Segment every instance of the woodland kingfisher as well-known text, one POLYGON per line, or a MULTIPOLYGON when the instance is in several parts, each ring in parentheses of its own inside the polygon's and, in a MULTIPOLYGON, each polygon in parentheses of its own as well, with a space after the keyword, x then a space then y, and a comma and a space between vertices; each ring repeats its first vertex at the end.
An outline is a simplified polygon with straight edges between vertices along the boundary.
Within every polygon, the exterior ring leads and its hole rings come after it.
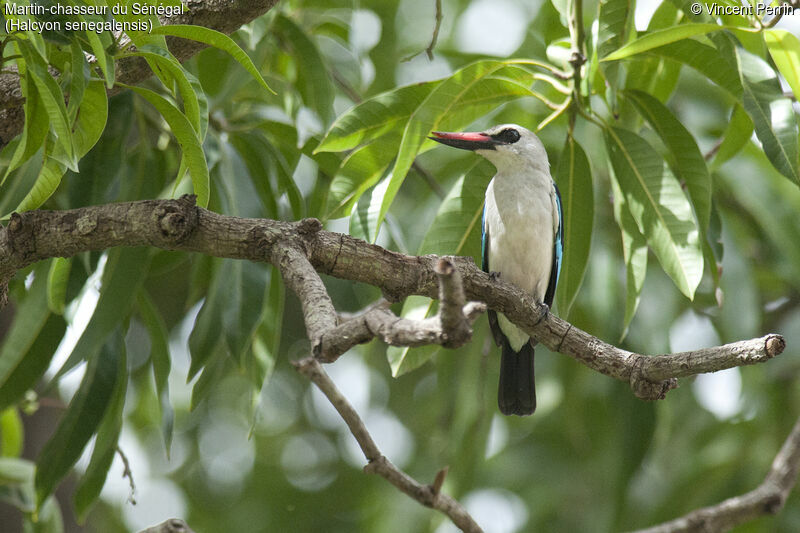
MULTIPOLYGON (((552 306, 559 275, 563 251, 563 220, 560 193, 551 176, 546 150, 537 136, 523 127, 513 124, 503 124, 478 132, 453 133, 432 131, 432 140, 456 148, 474 151, 491 162, 498 170, 486 189, 482 228, 482 269, 512 283, 530 294, 539 302, 552 306)), ((489 322, 496 344, 502 348, 498 400, 499 410, 505 415, 531 415, 536 407, 534 376, 534 340, 502 315, 489 310, 489 322)))

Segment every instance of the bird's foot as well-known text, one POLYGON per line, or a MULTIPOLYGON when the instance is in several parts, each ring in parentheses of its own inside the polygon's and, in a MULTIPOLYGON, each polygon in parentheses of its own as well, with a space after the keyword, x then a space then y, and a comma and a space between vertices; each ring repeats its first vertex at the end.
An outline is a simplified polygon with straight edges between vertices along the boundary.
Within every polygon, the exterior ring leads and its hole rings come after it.
POLYGON ((490 271, 489 273, 490 279, 494 282, 499 280, 500 278, 501 273, 498 271, 490 271))
POLYGON ((540 315, 539 319, 537 322, 537 324, 545 320, 550 313, 550 306, 543 302, 540 302, 540 305, 544 308, 544 312, 540 315))

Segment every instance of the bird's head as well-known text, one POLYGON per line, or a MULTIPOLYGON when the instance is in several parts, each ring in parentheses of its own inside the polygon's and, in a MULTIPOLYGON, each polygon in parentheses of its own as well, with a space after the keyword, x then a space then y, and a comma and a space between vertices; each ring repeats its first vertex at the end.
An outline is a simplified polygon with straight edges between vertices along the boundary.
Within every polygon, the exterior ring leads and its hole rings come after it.
POLYGON ((460 133, 442 132, 432 132, 430 139, 449 146, 461 149, 471 150, 486 158, 495 165, 499 171, 509 168, 522 168, 526 166, 532 166, 536 168, 549 169, 549 165, 545 148, 539 139, 535 134, 523 127, 515 124, 502 124, 490 128, 482 132, 464 132, 460 133))

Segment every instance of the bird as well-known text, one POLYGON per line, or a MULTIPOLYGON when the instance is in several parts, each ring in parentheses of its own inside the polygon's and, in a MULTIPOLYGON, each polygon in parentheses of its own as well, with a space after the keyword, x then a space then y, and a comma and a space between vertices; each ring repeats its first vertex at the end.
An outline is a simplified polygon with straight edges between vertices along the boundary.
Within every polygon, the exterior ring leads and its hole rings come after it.
MULTIPOLYGON (((537 302, 552 307, 563 255, 563 217, 560 192, 552 178, 546 149, 538 137, 526 128, 515 124, 501 124, 480 132, 432 132, 429 138, 444 145, 477 153, 490 161, 497 169, 486 190, 482 224, 482 269, 491 275, 512 283, 533 296, 537 302)), ((525 416, 534 413, 536 406, 534 371, 534 339, 512 323, 503 315, 490 310, 488 316, 493 338, 501 350, 500 376, 498 390, 498 407, 502 414, 525 416)))

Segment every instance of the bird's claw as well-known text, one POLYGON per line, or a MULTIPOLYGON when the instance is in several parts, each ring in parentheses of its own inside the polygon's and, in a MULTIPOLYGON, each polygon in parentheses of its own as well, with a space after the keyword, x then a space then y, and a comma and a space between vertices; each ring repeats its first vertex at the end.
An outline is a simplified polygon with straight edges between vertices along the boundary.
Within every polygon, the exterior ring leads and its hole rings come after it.
POLYGON ((500 278, 500 272, 498 271, 490 271, 489 273, 490 279, 494 282, 499 280, 500 278))

